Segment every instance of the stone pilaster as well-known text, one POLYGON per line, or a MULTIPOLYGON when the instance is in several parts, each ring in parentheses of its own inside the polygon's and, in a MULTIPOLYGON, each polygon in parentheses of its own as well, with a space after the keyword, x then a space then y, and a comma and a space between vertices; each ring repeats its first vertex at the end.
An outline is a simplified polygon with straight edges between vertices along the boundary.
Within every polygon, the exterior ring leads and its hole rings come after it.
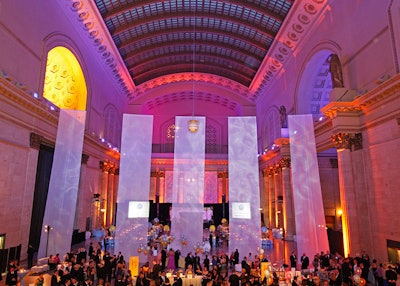
POLYGON ((283 227, 283 209, 282 205, 283 201, 282 184, 282 176, 280 164, 279 163, 274 166, 274 176, 275 196, 275 215, 276 227, 279 228, 283 227))
POLYGON ((354 182, 354 172, 351 151, 362 148, 362 139, 361 134, 349 133, 336 133, 330 138, 337 149, 340 196, 342 213, 342 225, 344 249, 344 255, 346 256, 359 248, 360 233, 358 223, 358 218, 356 188, 354 182))
POLYGON ((291 181, 291 171, 290 169, 291 165, 291 161, 289 157, 283 157, 280 161, 282 169, 282 178, 283 200, 283 221, 285 233, 285 240, 294 240, 295 228, 294 205, 293 200, 293 193, 291 181))

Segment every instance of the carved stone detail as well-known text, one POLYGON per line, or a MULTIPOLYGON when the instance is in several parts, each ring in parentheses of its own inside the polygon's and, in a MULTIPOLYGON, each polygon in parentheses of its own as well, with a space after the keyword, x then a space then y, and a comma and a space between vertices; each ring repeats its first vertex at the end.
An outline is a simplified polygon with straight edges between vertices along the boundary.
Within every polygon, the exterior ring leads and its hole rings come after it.
POLYGON ((223 178, 228 178, 229 176, 228 172, 224 171, 225 172, 218 172, 217 176, 219 180, 220 179, 223 178))
POLYGON ((280 164, 282 168, 290 168, 291 166, 291 159, 288 157, 284 157, 280 159, 280 164))
POLYGON ((32 148, 38 150, 40 149, 40 145, 43 139, 43 136, 37 134, 32 132, 31 134, 30 132, 30 148, 32 148))
POLYGON ((331 140, 337 149, 348 149, 352 151, 358 150, 362 149, 362 134, 360 133, 338 133, 331 136, 331 140))

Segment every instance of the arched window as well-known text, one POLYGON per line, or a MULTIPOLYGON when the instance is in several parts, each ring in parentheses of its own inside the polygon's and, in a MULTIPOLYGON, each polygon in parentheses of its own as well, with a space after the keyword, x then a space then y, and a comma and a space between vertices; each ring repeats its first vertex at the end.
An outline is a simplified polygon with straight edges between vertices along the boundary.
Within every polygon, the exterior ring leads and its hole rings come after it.
POLYGON ((86 110, 87 93, 86 82, 80 65, 74 54, 68 49, 62 46, 58 46, 48 51, 45 75, 45 80, 43 92, 43 96, 48 100, 61 109, 86 110))
POLYGON ((118 111, 114 105, 108 104, 104 110, 103 115, 104 137, 104 138, 107 142, 112 144, 115 148, 120 146, 121 124, 118 111))

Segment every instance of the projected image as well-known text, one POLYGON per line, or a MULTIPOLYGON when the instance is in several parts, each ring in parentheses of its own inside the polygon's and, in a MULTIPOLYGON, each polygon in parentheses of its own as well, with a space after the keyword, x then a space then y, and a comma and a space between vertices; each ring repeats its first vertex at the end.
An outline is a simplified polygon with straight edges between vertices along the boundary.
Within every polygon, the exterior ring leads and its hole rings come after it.
POLYGON ((232 202, 232 218, 249 219, 251 219, 251 212, 250 203, 248 202, 232 202))
POLYGON ((145 218, 149 216, 149 202, 147 201, 131 201, 129 202, 128 213, 128 218, 145 218))

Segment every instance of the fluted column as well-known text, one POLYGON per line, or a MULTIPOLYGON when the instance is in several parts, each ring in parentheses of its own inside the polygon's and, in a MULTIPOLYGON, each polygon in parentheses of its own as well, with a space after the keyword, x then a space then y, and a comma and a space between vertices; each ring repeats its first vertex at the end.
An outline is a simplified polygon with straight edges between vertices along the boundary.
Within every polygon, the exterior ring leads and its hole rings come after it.
POLYGON ((166 190, 165 183, 165 171, 161 171, 163 172, 160 172, 159 181, 159 189, 160 203, 165 203, 166 193, 165 195, 166 190))
POLYGON ((283 218, 282 203, 282 198, 283 200, 282 191, 282 186, 281 169, 279 164, 278 164, 274 166, 274 175, 275 195, 275 205, 276 211, 275 213, 276 227, 279 228, 283 227, 283 221, 282 216, 283 218))
POLYGON ((106 207, 107 205, 106 214, 106 226, 108 226, 112 225, 113 216, 114 210, 114 200, 113 202, 115 188, 114 190, 115 175, 116 169, 116 168, 117 167, 113 166, 109 169, 108 176, 108 181, 107 196, 106 203, 107 201, 106 207))
POLYGON ((268 186, 268 173, 266 169, 265 168, 262 172, 262 180, 263 188, 261 189, 260 200, 262 209, 262 213, 264 218, 264 223, 267 227, 268 226, 270 225, 269 220, 269 205, 268 186))
POLYGON ((285 232, 285 240, 293 240, 295 232, 295 221, 293 203, 293 194, 291 181, 290 158, 285 157, 280 160, 280 162, 282 169, 282 176, 283 204, 283 224, 285 232))
POLYGON ((118 194, 119 178, 119 172, 120 170, 118 166, 115 170, 114 175, 114 188, 112 204, 113 203, 112 221, 112 225, 115 226, 116 224, 116 214, 117 210, 116 207, 118 194))
POLYGON ((358 219, 356 191, 354 183, 351 150, 354 149, 358 149, 362 148, 361 142, 361 134, 337 133, 332 136, 331 139, 337 149, 338 159, 338 168, 339 178, 340 196, 342 212, 342 228, 343 232, 344 254, 346 256, 354 251, 357 247, 354 243, 359 240, 358 219))
POLYGON ((100 191, 100 195, 98 204, 97 209, 97 220, 96 227, 105 227, 106 225, 105 217, 105 213, 107 206, 106 197, 107 199, 108 179, 108 174, 110 166, 107 162, 100 161, 100 168, 102 172, 101 174, 100 191))
POLYGON ((228 172, 224 171, 222 172, 218 172, 217 176, 218 178, 218 202, 221 198, 222 208, 222 217, 224 218, 226 217, 225 210, 225 205, 228 200, 227 195, 228 197, 228 192, 227 188, 228 184, 227 182, 228 176, 228 172))
POLYGON ((85 182, 87 170, 87 164, 89 157, 88 155, 82 154, 80 173, 79 186, 77 199, 77 203, 76 212, 74 223, 74 229, 80 229, 81 231, 86 230, 86 218, 91 214, 87 213, 88 209, 88 208, 85 207, 90 204, 90 201, 88 201, 87 196, 84 192, 85 190, 85 182))
POLYGON ((271 228, 275 228, 276 226, 275 214, 276 210, 275 205, 275 199, 274 174, 274 170, 271 166, 267 171, 268 173, 268 195, 269 199, 268 201, 269 205, 268 209, 269 213, 268 212, 269 220, 269 227, 271 228))

